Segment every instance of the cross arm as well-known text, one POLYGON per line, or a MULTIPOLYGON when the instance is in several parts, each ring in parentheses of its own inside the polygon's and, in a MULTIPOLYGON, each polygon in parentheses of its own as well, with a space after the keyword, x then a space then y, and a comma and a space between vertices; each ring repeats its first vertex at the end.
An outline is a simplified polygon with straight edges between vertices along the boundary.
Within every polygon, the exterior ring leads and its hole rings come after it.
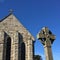
POLYGON ((45 37, 44 36, 42 33, 40 33, 37 35, 37 39, 41 39, 45 37))
POLYGON ((52 34, 50 36, 51 43, 53 43, 56 38, 56 36, 52 34))
POLYGON ((51 36, 50 34, 50 39, 53 40, 55 40, 56 36, 52 34, 51 36))

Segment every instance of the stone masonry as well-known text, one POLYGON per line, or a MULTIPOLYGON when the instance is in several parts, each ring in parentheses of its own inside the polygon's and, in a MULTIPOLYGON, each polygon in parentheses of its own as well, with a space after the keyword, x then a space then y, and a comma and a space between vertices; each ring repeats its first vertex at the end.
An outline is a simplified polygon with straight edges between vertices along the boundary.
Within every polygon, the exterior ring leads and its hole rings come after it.
POLYGON ((33 47, 34 43, 33 45, 34 41, 34 37, 28 32, 26 28, 24 28, 24 27, 12 13, 10 13, 10 14, 1 20, 0 21, 0 60, 33 60, 33 54, 34 56, 33 51, 33 47))
POLYGON ((53 34, 52 33, 47 27, 43 27, 45 28, 41 28, 43 29, 38 33, 37 38, 40 40, 44 47, 45 52, 46 60, 53 60, 52 52, 51 47, 55 39, 55 35, 53 34))

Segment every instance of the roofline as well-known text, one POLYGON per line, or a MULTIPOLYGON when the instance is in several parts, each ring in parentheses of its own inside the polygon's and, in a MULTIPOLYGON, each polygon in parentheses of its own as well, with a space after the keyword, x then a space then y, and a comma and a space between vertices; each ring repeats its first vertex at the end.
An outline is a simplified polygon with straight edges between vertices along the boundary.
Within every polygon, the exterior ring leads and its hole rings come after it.
POLYGON ((11 13, 9 13, 9 14, 0 20, 0 22, 1 22, 9 16, 13 14, 11 13))

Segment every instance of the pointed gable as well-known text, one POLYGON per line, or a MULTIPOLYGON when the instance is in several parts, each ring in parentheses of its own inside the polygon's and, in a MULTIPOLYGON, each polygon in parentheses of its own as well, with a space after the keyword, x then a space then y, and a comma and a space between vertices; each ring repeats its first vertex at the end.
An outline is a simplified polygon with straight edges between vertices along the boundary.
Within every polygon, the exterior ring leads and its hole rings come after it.
POLYGON ((0 30, 9 31, 17 31, 25 35, 25 37, 27 33, 32 39, 33 41, 34 39, 34 38, 30 33, 19 21, 13 14, 10 14, 1 20, 0 21, 0 30))

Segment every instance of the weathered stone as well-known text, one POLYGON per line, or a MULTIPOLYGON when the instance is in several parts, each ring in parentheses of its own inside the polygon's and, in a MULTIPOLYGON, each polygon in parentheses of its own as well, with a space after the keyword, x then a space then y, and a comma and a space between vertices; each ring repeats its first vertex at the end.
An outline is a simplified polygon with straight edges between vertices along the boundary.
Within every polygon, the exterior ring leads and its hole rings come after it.
POLYGON ((45 27, 41 30, 42 31, 38 33, 37 38, 40 39, 40 40, 43 45, 45 50, 46 60, 53 60, 51 48, 51 44, 53 43, 55 39, 55 35, 53 35, 51 31, 46 27, 45 27))
POLYGON ((0 21, 0 60, 33 60, 33 46, 34 38, 27 30, 17 19, 14 15, 10 13, 9 15, 4 18, 0 21), (23 54, 23 58, 22 56, 23 54), (23 52, 23 50, 24 50, 24 51, 23 52), (7 54, 8 54, 8 55, 7 56, 7 54))

